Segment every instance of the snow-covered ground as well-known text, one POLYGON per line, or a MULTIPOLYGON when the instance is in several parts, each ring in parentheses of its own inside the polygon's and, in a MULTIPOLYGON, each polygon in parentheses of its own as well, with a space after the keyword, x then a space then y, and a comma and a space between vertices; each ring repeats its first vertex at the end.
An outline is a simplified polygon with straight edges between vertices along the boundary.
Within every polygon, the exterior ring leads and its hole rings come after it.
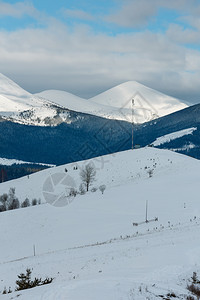
POLYGON ((171 133, 157 138, 152 144, 154 146, 158 146, 163 144, 168 143, 173 140, 177 139, 186 135, 194 134, 192 133, 196 130, 198 129, 195 127, 191 127, 193 128, 189 128, 182 130, 171 133))
POLYGON ((127 82, 117 86, 97 96, 87 100, 76 96, 64 91, 49 90, 33 95, 29 93, 8 78, 2 74, 0 74, 0 116, 4 118, 18 123, 42 126, 56 125, 62 122, 71 122, 68 110, 85 113, 111 119, 124 120, 129 122, 142 123, 171 113, 184 108, 188 106, 179 100, 165 95, 159 92, 146 87, 134 81, 127 82), (134 113, 132 119, 132 99, 134 99, 134 113))
MULTIPOLYGON (((42 277, 49 276, 54 277, 54 282, 48 285, 0 296, 0 299, 47 300, 67 299, 74 300, 111 300, 174 299, 166 296, 169 293, 175 293, 178 299, 186 299, 187 289, 187 281, 195 270, 200 277, 200 245, 199 241, 200 227, 200 203, 198 198, 200 175, 200 162, 192 158, 165 150, 150 148, 146 148, 118 153, 93 160, 96 167, 96 180, 93 187, 105 183, 107 187, 103 195, 98 191, 76 196, 71 203, 60 208, 47 204, 6 212, 0 214, 1 243, 0 252, 0 291, 6 286, 14 289, 17 275, 28 267, 33 268, 33 276, 42 277), (144 223, 146 216, 146 205, 148 199, 148 220, 154 220, 156 216, 159 221, 144 223), (33 244, 36 249, 36 257, 33 256, 33 244), (153 170, 152 178, 149 175, 149 170, 153 170), (138 226, 132 225, 139 222, 138 226)), ((43 186, 50 188, 47 178, 55 179, 64 174, 74 180, 78 186, 80 182, 79 175, 80 169, 88 162, 79 162, 77 171, 72 164, 53 168, 31 175, 29 179, 25 177, 11 182, 0 184, 0 194, 7 191, 10 186, 15 186, 19 196, 24 197, 24 189, 29 194, 31 185, 33 194, 36 189, 42 193, 43 186)))

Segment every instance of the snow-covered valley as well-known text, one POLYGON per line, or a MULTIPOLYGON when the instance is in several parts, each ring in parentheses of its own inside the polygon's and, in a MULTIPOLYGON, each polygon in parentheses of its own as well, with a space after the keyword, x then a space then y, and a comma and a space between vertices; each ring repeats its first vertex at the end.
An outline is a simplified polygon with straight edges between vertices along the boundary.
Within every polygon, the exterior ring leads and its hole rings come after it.
MULTIPOLYGON (((49 276, 54 278, 53 283, 48 285, 0 296, 3 299, 31 299, 42 300, 47 299, 98 300, 103 299, 114 300, 121 299, 125 300, 142 299, 174 299, 166 294, 175 294, 178 299, 185 299, 189 292, 186 288, 188 280, 194 272, 200 272, 199 244, 200 216, 200 203, 198 197, 200 174, 200 162, 189 157, 165 150, 148 148, 126 151, 93 159, 96 170, 96 179, 91 187, 98 187, 102 184, 106 184, 106 191, 102 194, 99 190, 76 196, 67 206, 63 202, 61 207, 57 207, 47 204, 0 213, 1 242, 0 253, 0 270, 1 275, 0 290, 7 286, 14 290, 18 273, 24 272, 27 267, 33 269, 33 276, 43 277, 49 276), (147 200, 148 205, 147 224, 145 221, 147 200), (36 256, 33 255, 33 248, 35 244, 36 256), (151 176, 148 171, 153 169, 151 176), (132 224, 139 223, 138 227, 132 224)), ((47 186, 47 178, 60 174, 72 177, 78 186, 80 182, 80 169, 89 162, 77 162, 78 169, 74 169, 74 165, 70 164, 45 170, 24 178, 0 184, 0 194, 8 191, 9 187, 15 187, 17 196, 21 198, 26 196, 45 196, 42 192, 47 186)))

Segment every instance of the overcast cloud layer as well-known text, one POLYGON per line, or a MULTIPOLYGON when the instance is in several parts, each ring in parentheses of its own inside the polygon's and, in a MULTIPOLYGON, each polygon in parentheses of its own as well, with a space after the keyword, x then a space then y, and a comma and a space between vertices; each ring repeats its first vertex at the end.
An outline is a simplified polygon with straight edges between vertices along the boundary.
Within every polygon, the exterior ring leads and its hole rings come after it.
POLYGON ((0 19, 3 20, 7 17, 17 19, 29 18, 25 25, 10 29, 0 28, 0 72, 11 78, 27 90, 31 92, 37 92, 47 89, 59 89, 68 91, 80 96, 88 98, 116 85, 129 80, 135 80, 168 94, 193 103, 200 103, 200 6, 199 1, 171 0, 166 1, 148 0, 116 1, 116 6, 106 14, 92 14, 89 10, 73 9, 66 7, 59 8, 58 17, 40 11, 30 2, 19 2, 11 5, 5 1, 0 1, 0 19), (159 29, 160 19, 165 12, 168 16, 159 29))

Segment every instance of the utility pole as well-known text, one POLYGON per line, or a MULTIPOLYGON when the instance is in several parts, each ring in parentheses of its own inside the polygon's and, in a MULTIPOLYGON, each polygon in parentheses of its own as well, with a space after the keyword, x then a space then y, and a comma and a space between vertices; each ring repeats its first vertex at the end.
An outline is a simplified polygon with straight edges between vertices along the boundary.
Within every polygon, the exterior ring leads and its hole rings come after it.
POLYGON ((148 200, 146 200, 146 218, 145 222, 148 223, 148 216, 147 218, 148 212, 148 200))
POLYGON ((36 255, 35 243, 33 246, 33 253, 35 257, 36 255))
POLYGON ((133 118, 134 112, 134 108, 133 110, 134 104, 134 98, 132 98, 132 151, 134 147, 133 142, 133 136, 134 122, 133 118))

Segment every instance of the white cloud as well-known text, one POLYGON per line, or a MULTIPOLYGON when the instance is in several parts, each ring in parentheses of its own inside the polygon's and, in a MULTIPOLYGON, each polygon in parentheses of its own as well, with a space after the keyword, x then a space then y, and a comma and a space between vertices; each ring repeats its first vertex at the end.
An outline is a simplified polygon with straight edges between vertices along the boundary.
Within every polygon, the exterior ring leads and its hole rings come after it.
POLYGON ((199 44, 200 42, 200 31, 192 29, 186 28, 186 29, 179 25, 175 24, 171 24, 168 29, 167 32, 167 37, 177 43, 184 44, 199 44))
POLYGON ((123 0, 120 9, 117 11, 113 12, 105 18, 108 21, 117 25, 126 27, 133 28, 143 27, 156 18, 158 12, 160 8, 163 8, 177 11, 182 15, 182 19, 189 23, 197 22, 199 27, 199 23, 198 19, 200 10, 199 0, 189 0, 191 1, 185 0, 150 0, 123 0), (195 14, 196 16, 195 21, 193 18, 195 14))
POLYGON ((158 0, 150 0, 152 1, 146 0, 131 0, 133 1, 128 0, 123 2, 124 3, 122 7, 119 11, 112 14, 106 17, 106 20, 112 23, 114 23, 121 26, 130 27, 137 27, 145 25, 156 15, 158 7, 158 0))
POLYGON ((93 16, 90 14, 82 10, 77 10, 65 9, 63 12, 66 17, 67 17, 83 20, 90 21, 94 20, 94 16, 93 16))
MULTIPOLYGON (((82 25, 74 27, 72 31, 55 19, 40 14, 34 7, 20 10, 14 5, 12 10, 4 8, 4 14, 11 14, 16 17, 23 13, 30 14, 46 21, 46 28, 25 29, 12 32, 0 31, 0 71, 14 80, 30 92, 38 92, 45 89, 62 89, 84 97, 90 97, 115 85, 130 80, 135 80, 172 95, 183 99, 196 100, 200 91, 199 81, 200 77, 200 52, 185 47, 184 43, 195 43, 199 38, 199 30, 185 29, 175 24, 171 25, 166 33, 160 34, 147 31, 111 36, 104 34, 95 34, 90 27, 82 25)), ((140 20, 145 20, 154 15, 157 1, 151 0, 155 5, 153 9, 148 6, 142 16, 142 6, 140 17, 136 23, 140 24, 140 20)), ((169 0, 168 5, 172 5, 173 1, 169 0)), ((145 0, 140 1, 145 5, 145 0)), ((78 13, 77 18, 82 16, 78 13)))
POLYGON ((110 37, 103 34, 95 35, 86 27, 77 27, 73 32, 69 31, 66 27, 59 24, 54 24, 53 26, 45 29, 28 29, 10 33, 0 32, 0 58, 1 72, 15 80, 25 88, 33 92, 51 88, 66 90, 82 96, 88 97, 124 81, 131 80, 136 80, 153 87, 178 96, 184 98, 188 98, 192 87, 195 92, 199 91, 200 67, 200 55, 198 51, 194 51, 177 45, 174 41, 170 41, 166 36, 159 34, 155 34, 147 31, 142 33, 122 34, 114 37, 110 37))
POLYGON ((2 1, 0 1, 0 17, 3 16, 9 16, 19 18, 23 16, 23 15, 27 15, 35 17, 37 17, 38 12, 30 2, 18 2, 14 4, 12 4, 2 1))

